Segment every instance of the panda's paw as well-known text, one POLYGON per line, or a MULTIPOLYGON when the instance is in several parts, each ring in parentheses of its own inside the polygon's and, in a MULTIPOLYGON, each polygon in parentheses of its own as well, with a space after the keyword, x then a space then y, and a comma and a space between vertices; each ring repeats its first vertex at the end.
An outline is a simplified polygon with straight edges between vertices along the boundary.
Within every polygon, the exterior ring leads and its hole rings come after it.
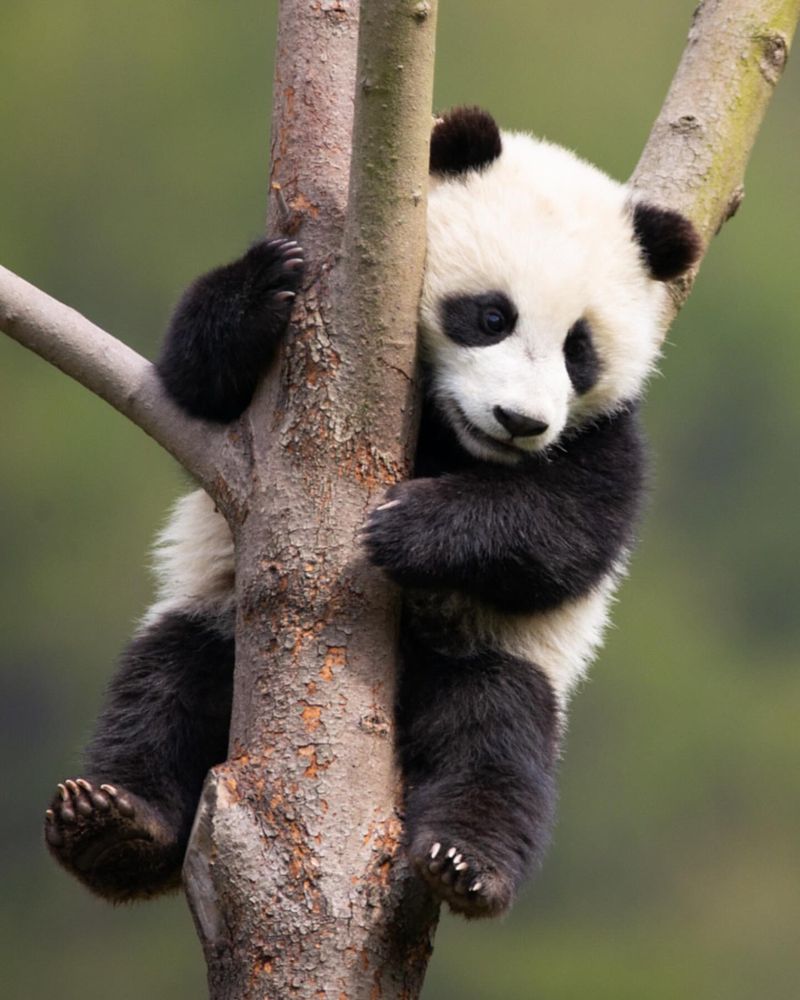
POLYGON ((44 835, 49 849, 59 862, 95 892, 112 900, 121 901, 142 894, 135 886, 146 871, 151 870, 174 853, 176 844, 174 833, 157 812, 141 798, 110 783, 95 784, 82 777, 61 782, 45 816, 44 835))
POLYGON ((379 505, 370 514, 360 533, 361 539, 371 562, 382 569, 399 584, 411 586, 435 585, 436 567, 435 556, 441 548, 437 541, 438 525, 437 480, 421 478, 400 483, 390 488, 379 505))
POLYGON ((412 861, 418 871, 438 897, 449 904, 451 910, 470 918, 498 916, 509 909, 514 897, 513 880, 501 872, 487 859, 467 845, 451 842, 446 839, 434 839, 429 835, 416 839, 409 852, 412 861))
POLYGON ((238 263, 244 271, 243 287, 246 304, 256 309, 266 308, 274 312, 284 313, 287 319, 302 278, 305 264, 303 249, 294 240, 279 239, 263 239, 256 241, 238 263))

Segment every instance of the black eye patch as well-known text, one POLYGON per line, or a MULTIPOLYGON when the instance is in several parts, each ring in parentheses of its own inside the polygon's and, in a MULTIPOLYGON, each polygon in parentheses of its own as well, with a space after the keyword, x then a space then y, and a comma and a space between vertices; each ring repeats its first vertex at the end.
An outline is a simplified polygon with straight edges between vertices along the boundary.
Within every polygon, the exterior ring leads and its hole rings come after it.
POLYGON ((567 335, 563 349, 567 371, 575 391, 579 395, 585 394, 595 385, 600 375, 601 365, 599 357, 594 346, 590 328, 588 323, 585 319, 581 319, 572 326, 567 335))
POLYGON ((444 333, 454 342, 464 346, 487 346, 500 342, 514 331, 518 315, 516 309, 510 299, 502 292, 495 291, 477 295, 457 295, 448 297, 441 302, 441 320, 444 333))

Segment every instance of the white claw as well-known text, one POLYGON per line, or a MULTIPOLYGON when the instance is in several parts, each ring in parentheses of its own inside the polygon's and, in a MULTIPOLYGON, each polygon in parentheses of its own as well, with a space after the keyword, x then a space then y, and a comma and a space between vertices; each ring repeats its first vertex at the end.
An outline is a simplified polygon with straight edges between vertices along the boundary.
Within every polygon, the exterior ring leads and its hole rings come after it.
POLYGON ((106 792, 113 797, 117 796, 118 793, 116 788, 109 784, 101 784, 100 787, 102 790, 106 792))
POLYGON ((468 868, 468 862, 463 861, 455 865, 455 871, 462 871, 468 868))
POLYGON ((377 507, 376 510, 380 511, 392 508, 400 504, 400 500, 395 499, 387 502, 377 507))
POLYGON ((453 859, 453 865, 456 866, 462 861, 462 855, 460 854, 456 854, 453 859))
POLYGON ((62 799, 65 802, 69 801, 69 793, 65 784, 59 782, 58 786, 59 792, 62 799))
POLYGON ((82 789, 88 792, 92 792, 92 788, 89 782, 84 779, 80 778, 76 780, 76 784, 82 789))
POLYGON ((429 855, 432 860, 436 858, 441 848, 441 843, 437 842, 433 844, 433 845, 430 851, 429 855))
POLYGON ((48 822, 54 822, 55 818, 55 815, 52 809, 46 809, 46 818, 48 822))
POLYGON ((479 880, 477 880, 471 885, 470 890, 472 892, 477 892, 482 886, 482 882, 479 880))
POLYGON ((448 851, 446 855, 447 858, 449 859, 453 858, 456 853, 456 849, 455 847, 451 847, 448 851))

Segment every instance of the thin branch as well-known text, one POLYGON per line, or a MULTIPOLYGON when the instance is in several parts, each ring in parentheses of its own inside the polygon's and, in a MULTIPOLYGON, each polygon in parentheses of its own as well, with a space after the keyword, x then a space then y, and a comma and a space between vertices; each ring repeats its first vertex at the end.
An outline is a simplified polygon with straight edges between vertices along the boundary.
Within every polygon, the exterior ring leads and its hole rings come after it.
MULTIPOLYGON (((680 210, 695 223, 706 247, 722 225, 735 214, 744 196, 744 172, 763 117, 783 71, 800 14, 800 0, 703 0, 695 11, 684 54, 630 183, 638 192, 656 202, 680 210)), ((672 285, 672 319, 688 297, 695 275, 672 285)))
MULTIPOLYGON (((402 383, 413 383, 418 305, 424 264, 428 167, 437 5, 426 0, 405 0, 401 3, 375 0, 362 6, 348 207, 344 236, 344 263, 336 293, 336 326, 343 331, 354 330, 368 339, 369 349, 363 353, 362 381, 390 381, 397 399, 406 395, 402 383)), ((397 429, 371 412, 361 412, 371 428, 372 445, 392 450, 397 429), (384 442, 375 436, 376 424, 379 433, 383 426, 392 437, 384 442)), ((416 409, 410 399, 401 437, 406 448, 414 445, 412 427, 416 409)), ((365 394, 382 408, 384 392, 365 394)), ((406 453, 406 470, 411 463, 406 453)))
POLYGON ((136 424, 175 457, 182 466, 222 502, 238 465, 235 448, 230 447, 231 432, 208 423, 190 418, 166 396, 152 364, 126 345, 92 323, 75 310, 54 299, 5 268, 0 266, 0 330, 86 387, 136 424))

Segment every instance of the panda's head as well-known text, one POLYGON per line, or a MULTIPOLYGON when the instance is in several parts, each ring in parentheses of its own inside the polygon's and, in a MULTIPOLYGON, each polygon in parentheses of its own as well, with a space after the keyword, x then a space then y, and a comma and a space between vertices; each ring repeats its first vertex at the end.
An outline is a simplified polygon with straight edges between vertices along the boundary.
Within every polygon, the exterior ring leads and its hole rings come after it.
POLYGON ((697 260, 701 243, 692 225, 680 214, 633 200, 631 191, 567 150, 523 134, 500 132, 492 117, 477 108, 456 109, 437 122, 432 136, 426 272, 421 307, 422 351, 431 373, 433 396, 464 447, 478 458, 513 463, 556 442, 565 430, 601 414, 611 412, 637 397, 658 355, 665 319, 665 282, 684 274, 697 260))

